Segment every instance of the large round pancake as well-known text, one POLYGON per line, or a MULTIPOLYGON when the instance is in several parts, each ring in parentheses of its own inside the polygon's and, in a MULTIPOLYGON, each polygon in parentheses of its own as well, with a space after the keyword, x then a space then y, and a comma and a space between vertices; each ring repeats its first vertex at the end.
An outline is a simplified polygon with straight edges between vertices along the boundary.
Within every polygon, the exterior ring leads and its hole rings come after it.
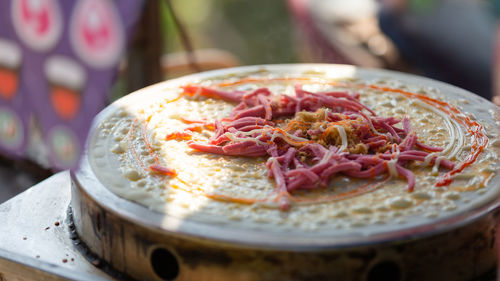
MULTIPOLYGON (((339 65, 270 65, 245 67, 201 73, 154 85, 120 99, 97 116, 80 170, 74 175, 90 195, 112 210, 134 221, 168 231, 247 244, 263 244, 276 246, 331 245, 388 239, 406 234, 428 233, 465 223, 496 206, 499 193, 498 158, 498 108, 489 102, 461 89, 429 79, 387 71, 363 69, 339 65), (179 177, 212 192, 226 192, 258 198, 272 193, 274 186, 272 179, 268 179, 263 164, 265 160, 215 156, 202 153, 191 153, 182 141, 164 141, 164 136, 177 126, 179 117, 200 118, 204 117, 221 118, 228 114, 233 105, 219 100, 195 100, 181 99, 171 103, 179 94, 179 86, 191 83, 214 85, 223 81, 234 81, 248 76, 270 78, 288 78, 287 82, 263 83, 273 91, 286 91, 287 86, 300 82, 312 90, 321 88, 325 81, 339 81, 354 85, 375 85, 417 93, 448 102, 484 126, 484 133, 490 141, 474 165, 462 172, 450 186, 437 188, 434 184, 438 177, 425 172, 418 179, 415 191, 410 194, 405 188, 406 183, 398 178, 382 184, 377 190, 344 200, 294 206, 287 212, 261 204, 243 204, 213 200, 203 194, 171 188, 172 182, 161 177, 145 174, 126 151, 130 147, 136 148, 136 153, 146 161, 152 157, 147 153, 150 148, 141 141, 142 133, 161 158, 178 171, 179 177), (148 127, 143 131, 138 126, 148 119, 148 127), (293 79, 307 76, 311 82, 293 79), (138 129, 129 134, 135 125, 138 129)), ((445 129, 446 125, 440 114, 414 103, 397 92, 389 92, 378 89, 339 87, 335 88, 359 91, 363 101, 377 112, 399 116, 407 114, 412 118, 412 124, 426 143, 443 146, 452 135, 445 129)), ((316 197, 352 187, 354 181, 340 177, 333 183, 337 187, 302 195, 316 197)), ((472 138, 464 134, 462 150, 455 161, 462 161, 471 149, 472 138)), ((255 85, 245 83, 234 86, 241 89, 249 89, 255 85)))

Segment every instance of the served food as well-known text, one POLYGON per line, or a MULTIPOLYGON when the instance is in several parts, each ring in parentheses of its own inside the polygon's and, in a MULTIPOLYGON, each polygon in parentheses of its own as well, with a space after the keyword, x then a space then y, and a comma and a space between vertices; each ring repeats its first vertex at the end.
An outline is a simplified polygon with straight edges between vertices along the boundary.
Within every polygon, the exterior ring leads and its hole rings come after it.
POLYGON ((105 117, 91 137, 89 144, 89 159, 94 172, 102 183, 114 193, 159 212, 205 223, 220 223, 239 228, 259 228, 277 232, 289 231, 313 234, 329 232, 333 235, 352 232, 375 233, 428 223, 430 219, 448 217, 474 208, 498 195, 499 187, 489 183, 495 179, 499 161, 499 143, 494 107, 457 97, 424 85, 414 84, 384 75, 376 78, 372 75, 354 75, 326 66, 315 69, 262 68, 257 71, 244 71, 176 80, 143 90, 117 102, 104 113, 105 117), (479 122, 475 114, 489 117, 479 122))

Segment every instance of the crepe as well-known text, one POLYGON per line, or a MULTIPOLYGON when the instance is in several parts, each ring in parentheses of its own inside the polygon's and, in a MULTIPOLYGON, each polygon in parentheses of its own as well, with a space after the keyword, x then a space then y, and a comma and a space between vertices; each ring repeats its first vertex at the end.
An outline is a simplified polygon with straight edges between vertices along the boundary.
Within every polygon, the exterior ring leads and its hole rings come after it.
POLYGON ((412 80, 403 75, 376 71, 349 73, 349 68, 315 67, 301 67, 291 70, 286 67, 269 67, 251 71, 240 70, 183 78, 148 88, 116 102, 104 112, 89 141, 89 159, 95 175, 112 193, 158 212, 188 220, 280 232, 323 233, 374 233, 424 224, 432 220, 445 218, 476 208, 498 195, 498 186, 491 184, 496 178, 499 160, 498 122, 494 106, 469 94, 453 96, 453 87, 430 87, 427 80, 412 80), (337 165, 333 172, 324 177, 321 171, 337 165), (325 166, 318 173, 318 164, 325 166))

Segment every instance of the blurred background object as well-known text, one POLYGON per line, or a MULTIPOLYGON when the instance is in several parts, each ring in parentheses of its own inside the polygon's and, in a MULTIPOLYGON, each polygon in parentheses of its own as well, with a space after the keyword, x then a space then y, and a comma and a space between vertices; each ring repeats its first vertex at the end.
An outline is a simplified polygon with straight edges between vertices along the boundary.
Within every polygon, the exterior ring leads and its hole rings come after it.
POLYGON ((491 1, 475 0, 441 0, 437 1, 427 0, 383 0, 379 15, 379 23, 381 28, 392 40, 400 52, 402 57, 423 75, 464 88, 484 97, 489 100, 492 95, 492 76, 493 46, 495 30, 495 23, 493 15, 493 7, 491 1))
POLYGON ((347 2, 335 0, 289 0, 296 19, 303 27, 303 34, 310 37, 310 41, 323 42, 305 47, 316 49, 314 61, 345 62, 361 66, 393 69, 423 75, 467 89, 487 99, 491 99, 492 87, 492 67, 494 32, 495 27, 492 6, 489 1, 475 0, 382 0, 377 2, 373 0, 356 0, 347 2))
POLYGON ((0 155, 8 161, 1 161, 4 168, 0 173, 0 201, 4 200, 13 190, 25 188, 55 170, 75 169, 78 165, 93 117, 108 104, 108 93, 116 78, 117 68, 121 61, 126 48, 129 37, 139 18, 143 7, 143 1, 131 0, 112 1, 92 0, 65 1, 51 0, 13 0, 0 2, 0 85, 0 155), (25 177, 24 174, 32 174, 33 178, 25 177), (2 177, 5 175, 11 174, 11 178, 2 177))
MULTIPOLYGON (((223 68, 233 67, 241 65, 240 59, 230 52, 220 49, 197 49, 191 54, 195 57, 195 61, 200 70, 204 71, 223 68)), ((173 78, 193 73, 193 69, 187 56, 186 53, 181 51, 182 52, 175 52, 161 55, 161 64, 162 72, 170 78, 173 78)))
MULTIPOLYGON (((172 7, 187 32, 192 46, 198 51, 194 55, 199 62, 202 70, 207 70, 219 65, 223 67, 273 63, 291 63, 300 61, 293 40, 294 33, 286 1, 246 0, 231 1, 225 0, 195 0, 189 1, 171 0, 172 7)), ((179 66, 182 54, 186 49, 179 31, 175 24, 171 13, 166 5, 162 5, 162 13, 163 27, 165 31, 164 42, 164 52, 168 54, 175 53, 172 57, 168 55, 162 58, 162 63, 167 69, 176 65, 175 69, 171 69, 171 73, 165 73, 167 78, 180 76, 175 71, 179 66), (170 58, 173 62, 167 62, 170 58)), ((186 72, 185 68, 182 73, 186 72)))
POLYGON ((498 106, 500 106, 500 0, 493 0, 493 8, 496 21, 496 26, 494 47, 493 62, 493 76, 492 74, 493 80, 493 102, 498 106))
POLYGON ((348 2, 339 0, 288 0, 293 17, 301 49, 301 60, 308 62, 345 63, 366 67, 401 69, 398 53, 389 39, 380 30, 377 23, 378 4, 372 0, 353 0, 348 2))

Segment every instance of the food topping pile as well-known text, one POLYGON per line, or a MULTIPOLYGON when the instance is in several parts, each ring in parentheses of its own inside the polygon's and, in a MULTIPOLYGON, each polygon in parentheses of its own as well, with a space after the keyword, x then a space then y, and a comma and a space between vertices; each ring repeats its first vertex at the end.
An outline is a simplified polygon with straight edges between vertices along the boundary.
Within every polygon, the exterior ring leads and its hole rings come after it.
POLYGON ((232 156, 257 157, 268 157, 266 165, 270 175, 276 183, 276 193, 282 210, 290 207, 290 192, 300 189, 314 189, 327 187, 331 178, 339 174, 355 178, 372 179, 380 177, 405 178, 408 183, 408 191, 413 191, 416 182, 411 167, 418 165, 425 166, 433 165, 435 171, 440 167, 450 170, 454 168, 454 163, 435 155, 444 148, 430 146, 421 142, 411 127, 409 117, 399 118, 378 116, 375 112, 359 101, 359 94, 341 91, 315 92, 306 91, 300 86, 295 86, 294 95, 273 93, 267 88, 260 88, 250 91, 226 91, 194 85, 183 86, 183 96, 215 98, 237 103, 229 117, 213 121, 183 119, 183 122, 193 124, 185 130, 167 135, 166 139, 178 139, 189 140, 188 144, 190 148, 209 153, 232 156), (213 130, 213 136, 206 142, 191 140, 192 132, 203 129, 213 130))

